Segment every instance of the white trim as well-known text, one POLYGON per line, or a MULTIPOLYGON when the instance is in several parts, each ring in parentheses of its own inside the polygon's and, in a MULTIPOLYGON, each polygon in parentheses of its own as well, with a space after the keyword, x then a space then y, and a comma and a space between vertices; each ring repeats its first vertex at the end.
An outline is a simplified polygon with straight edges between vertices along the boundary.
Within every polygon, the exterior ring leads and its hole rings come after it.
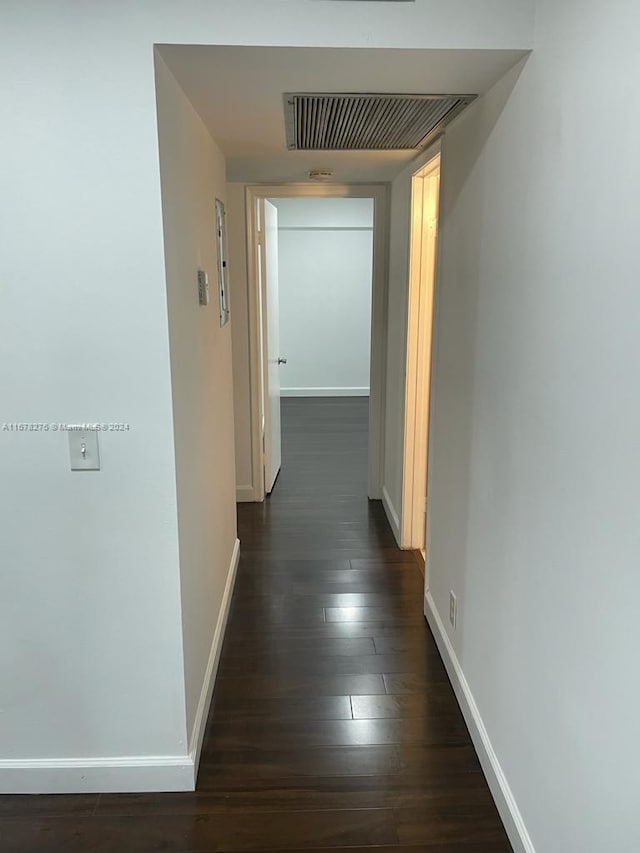
POLYGON ((400 524, 399 515, 394 506, 386 486, 382 486, 382 504, 398 545, 400 542, 400 524))
POLYGON ((194 790, 206 724, 211 701, 231 602, 240 555, 240 541, 236 538, 233 550, 222 601, 213 638, 202 689, 189 742, 189 750, 194 769, 194 790))
POLYGON ((427 480, 428 475, 429 416, 435 287, 437 271, 437 227, 439 202, 440 148, 439 143, 425 163, 411 177, 410 217, 409 276, 407 292, 404 430, 401 529, 401 547, 408 549, 425 549, 427 480), (433 216, 435 225, 431 225, 428 218, 433 216))
POLYGON ((384 472, 387 364, 388 328, 389 254, 390 226, 390 184, 376 188, 374 196, 373 271, 370 359, 368 497, 372 499, 381 499, 384 472))
POLYGON ((494 749, 468 683, 438 612, 431 594, 427 591, 424 598, 424 613, 435 639, 446 668, 491 792, 515 853, 535 853, 535 849, 503 770, 494 749))
POLYGON ((343 387, 339 388, 321 387, 295 387, 287 388, 281 387, 281 396, 286 397, 367 397, 370 393, 369 387, 343 387))
MULTIPOLYGON (((433 438, 434 426, 435 421, 433 415, 435 401, 438 397, 437 389, 438 379, 438 342, 440 325, 439 321, 440 291, 440 277, 442 268, 443 240, 437 240, 437 245, 432 324, 431 359, 429 410, 429 425, 427 471, 427 496, 433 493, 432 481, 434 468, 431 461, 434 444, 433 438)), ((425 591, 430 590, 430 564, 428 543, 430 542, 430 532, 432 528, 432 506, 431 501, 427 500, 425 526, 425 591)), ((441 140, 437 142, 440 155, 440 179, 442 188, 443 172, 446 167, 441 148, 441 140)), ((442 222, 442 192, 440 192, 438 216, 438 221, 442 222)))
POLYGON ((374 199, 373 260, 369 418, 368 496, 373 499, 381 499, 384 450, 386 370, 387 352, 387 312, 388 290, 389 190, 387 184, 280 184, 276 185, 246 185, 246 215, 249 329, 250 347, 251 421, 252 467, 255 490, 254 500, 261 501, 265 498, 262 429, 262 412, 260 382, 262 355, 262 339, 260 327, 260 314, 258 268, 258 230, 256 226, 257 204, 258 199, 314 197, 337 198, 370 198, 374 199))
POLYGON ((0 794, 120 793, 193 791, 195 787, 194 763, 190 755, 178 756, 165 755, 161 756, 128 756, 118 757, 0 760, 0 794))
POLYGON ((250 401, 251 468, 255 502, 264 501, 266 494, 265 488, 263 430, 264 416, 262 402, 262 338, 261 307, 259 301, 259 277, 260 273, 257 246, 259 237, 258 218, 258 196, 251 192, 249 187, 245 187, 246 247, 248 294, 247 292, 248 312, 250 401))
POLYGON ((236 487, 236 503, 249 502, 255 502, 255 491, 253 485, 244 485, 236 487))
POLYGON ((22 794, 183 792, 195 790, 195 786, 202 742, 229 610, 239 558, 239 541, 236 538, 224 593, 190 741, 189 755, 126 756, 87 758, 13 759, 0 760, 0 794, 22 794))

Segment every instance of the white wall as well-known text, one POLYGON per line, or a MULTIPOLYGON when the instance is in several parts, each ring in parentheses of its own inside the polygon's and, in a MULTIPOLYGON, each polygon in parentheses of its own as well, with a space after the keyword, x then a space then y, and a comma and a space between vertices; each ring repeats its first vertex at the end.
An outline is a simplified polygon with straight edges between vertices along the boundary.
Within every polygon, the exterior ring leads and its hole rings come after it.
MULTIPOLYGON (((74 4, 4 4, 0 54, 5 132, 0 161, 0 282, 0 376, 2 421, 130 423, 130 431, 100 434, 101 472, 70 472, 66 434, 51 431, 0 435, 0 517, 3 529, 0 607, 0 790, 43 782, 50 789, 67 781, 60 769, 49 779, 41 761, 183 755, 187 750, 181 636, 176 495, 152 49, 118 24, 119 14, 105 11, 105 20, 91 18, 74 4), (115 62, 114 37, 121 42, 115 62)), ((81 790, 87 782, 81 766, 71 784, 81 790)))
POLYGON ((373 229, 373 200, 367 198, 299 197, 297 198, 276 198, 270 200, 278 209, 278 224, 280 229, 303 228, 352 229, 373 229))
POLYGON ((640 846, 640 767, 636 759, 640 687, 637 658, 639 645, 640 551, 640 407, 637 390, 640 302, 637 224, 640 220, 639 115, 634 105, 639 71, 637 37, 640 15, 637 4, 539 0, 536 48, 529 61, 468 112, 444 139, 442 199, 442 263, 438 294, 429 539, 431 594, 537 853, 598 852, 636 853, 640 846), (456 632, 447 621, 450 589, 457 593, 460 609, 456 632), (615 122, 601 121, 603 109, 615 122))
POLYGON ((192 734, 202 690, 207 688, 207 670, 217 623, 223 617, 222 606, 236 541, 236 530, 233 403, 230 324, 220 327, 218 293, 216 287, 215 198, 225 201, 225 162, 204 125, 160 57, 156 57, 156 75, 169 328, 178 507, 178 521, 187 729, 192 734), (198 268, 208 272, 210 287, 210 304, 206 307, 199 306, 196 282, 198 268))
POLYGON ((458 0, 446 4, 433 0, 412 4, 373 4, 364 20, 359 4, 311 3, 257 0, 115 3, 38 0, 28 3, 4 2, 0 54, 5 132, 0 161, 0 232, 1 238, 0 375, 3 421, 128 421, 131 431, 101 437, 103 471, 93 474, 71 474, 64 435, 49 433, 3 435, 0 452, 4 564, 1 601, 0 771, 3 780, 15 772, 27 776, 52 766, 45 788, 54 785, 66 760, 74 784, 80 787, 88 779, 84 759, 106 757, 116 787, 141 756, 159 756, 157 764, 186 752, 176 481, 153 56, 155 43, 244 44, 528 48, 532 43, 533 0, 458 0))
POLYGON ((278 209, 280 332, 280 353, 289 360, 280 369, 282 396, 368 395, 369 391, 373 233, 373 199, 311 199, 278 199, 273 202, 278 209))

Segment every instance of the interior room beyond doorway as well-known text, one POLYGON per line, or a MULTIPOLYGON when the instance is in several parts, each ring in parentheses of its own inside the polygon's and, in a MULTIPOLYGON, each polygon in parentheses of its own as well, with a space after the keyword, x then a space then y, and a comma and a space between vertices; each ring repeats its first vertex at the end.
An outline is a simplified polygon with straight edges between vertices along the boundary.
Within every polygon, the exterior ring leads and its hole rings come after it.
POLYGON ((381 499, 386 348, 388 188, 381 184, 285 184, 242 187, 246 231, 239 235, 240 192, 232 191, 230 198, 230 223, 236 223, 231 256, 234 326, 234 392, 235 396, 237 497, 239 502, 263 501, 275 484, 282 456, 279 441, 280 397, 359 398, 368 413, 367 497, 381 499), (246 268, 246 291, 242 287, 242 262, 246 268), (246 256, 234 250, 246 247, 246 256))
POLYGON ((281 369, 281 396, 286 397, 368 396, 370 384, 371 306, 373 234, 373 200, 366 198, 280 198, 271 200, 278 210, 278 230, 280 341, 281 354, 288 359, 281 369))

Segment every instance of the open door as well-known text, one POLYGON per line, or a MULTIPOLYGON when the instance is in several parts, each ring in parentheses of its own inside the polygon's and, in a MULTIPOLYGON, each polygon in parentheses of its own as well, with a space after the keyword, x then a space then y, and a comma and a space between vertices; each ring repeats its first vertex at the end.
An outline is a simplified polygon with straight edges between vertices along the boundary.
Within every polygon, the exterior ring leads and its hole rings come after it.
POLYGON ((281 466, 281 426, 280 403, 280 382, 279 369, 284 360, 280 358, 279 345, 279 300, 278 277, 278 217, 277 208, 266 199, 259 199, 259 219, 260 225, 259 235, 263 352, 263 404, 264 420, 263 424, 265 491, 268 495, 272 490, 281 466))

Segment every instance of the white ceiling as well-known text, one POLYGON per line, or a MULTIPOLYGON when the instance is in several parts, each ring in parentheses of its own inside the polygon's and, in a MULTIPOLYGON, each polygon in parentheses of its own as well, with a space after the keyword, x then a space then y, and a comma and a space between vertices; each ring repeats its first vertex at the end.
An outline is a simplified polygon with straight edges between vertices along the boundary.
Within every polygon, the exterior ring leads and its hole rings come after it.
POLYGON ((287 150, 284 124, 283 97, 284 92, 366 92, 433 94, 484 94, 509 69, 525 55, 526 51, 486 50, 428 50, 160 45, 159 51, 227 158, 227 176, 230 181, 283 182, 306 180, 309 169, 332 169, 336 181, 386 181, 394 177, 417 153, 412 151, 390 151, 308 152, 287 150))

